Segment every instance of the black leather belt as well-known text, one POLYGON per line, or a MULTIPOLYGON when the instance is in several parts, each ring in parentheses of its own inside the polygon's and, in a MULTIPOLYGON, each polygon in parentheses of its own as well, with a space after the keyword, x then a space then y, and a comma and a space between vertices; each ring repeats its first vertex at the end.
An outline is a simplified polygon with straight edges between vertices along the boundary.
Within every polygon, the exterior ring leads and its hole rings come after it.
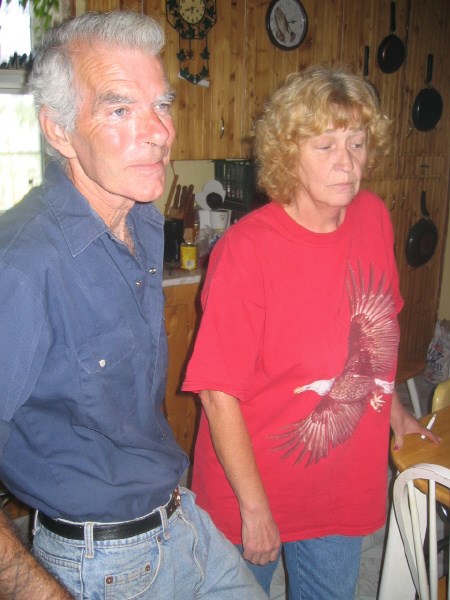
MULTIPOLYGON (((95 524, 93 527, 93 537, 94 541, 121 539, 132 537, 149 531, 158 527, 162 524, 160 512, 156 511, 145 517, 131 521, 127 521, 114 524, 95 524)), ((51 518, 40 512, 38 514, 38 521, 50 531, 62 537, 74 540, 84 540, 84 524, 79 524, 69 523, 51 518)), ((173 493, 171 499, 164 507, 168 518, 173 514, 180 505, 180 496, 178 488, 173 493)))

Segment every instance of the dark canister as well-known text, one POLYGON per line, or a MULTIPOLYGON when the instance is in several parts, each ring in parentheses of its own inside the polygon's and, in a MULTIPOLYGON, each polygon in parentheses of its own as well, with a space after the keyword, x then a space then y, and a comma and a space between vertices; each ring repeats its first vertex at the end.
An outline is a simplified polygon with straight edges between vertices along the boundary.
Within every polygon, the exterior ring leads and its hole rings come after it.
POLYGON ((166 219, 164 225, 164 262, 171 266, 179 266, 180 260, 180 247, 183 241, 184 225, 183 219, 166 219))

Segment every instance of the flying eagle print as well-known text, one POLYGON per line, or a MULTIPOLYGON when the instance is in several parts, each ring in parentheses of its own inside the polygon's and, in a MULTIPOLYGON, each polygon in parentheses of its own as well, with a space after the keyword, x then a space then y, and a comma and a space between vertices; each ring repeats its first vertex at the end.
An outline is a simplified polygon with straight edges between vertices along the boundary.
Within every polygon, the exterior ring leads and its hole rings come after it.
POLYGON ((383 394, 392 394, 395 382, 384 379, 392 370, 397 351, 399 337, 394 300, 390 290, 385 290, 385 276, 381 278, 377 286, 374 282, 373 271, 370 267, 369 278, 366 286, 361 266, 357 275, 349 265, 346 285, 350 303, 351 317, 347 360, 341 373, 328 380, 318 380, 295 389, 294 394, 298 395, 311 389, 322 398, 309 416, 288 426, 276 438, 286 440, 276 448, 284 451, 283 457, 296 456, 295 464, 308 456, 307 465, 318 462, 329 454, 330 450, 337 447, 351 437, 364 413, 370 407, 379 412, 384 404, 383 394))

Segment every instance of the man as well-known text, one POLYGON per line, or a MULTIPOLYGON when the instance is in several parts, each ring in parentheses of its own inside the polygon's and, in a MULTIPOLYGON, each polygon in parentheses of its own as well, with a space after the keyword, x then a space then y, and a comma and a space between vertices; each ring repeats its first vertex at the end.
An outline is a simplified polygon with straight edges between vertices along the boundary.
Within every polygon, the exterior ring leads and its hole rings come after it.
POLYGON ((207 514, 196 507, 191 492, 177 487, 188 460, 176 443, 161 410, 164 393, 167 359, 162 290, 163 218, 151 204, 164 190, 165 172, 175 134, 171 116, 172 93, 167 84, 159 54, 164 42, 162 30, 152 19, 134 13, 84 14, 49 32, 34 62, 30 83, 51 162, 47 168, 43 184, 2 217, 0 228, 0 299, 4 316, 0 331, 0 478, 16 496, 37 510, 32 551, 40 563, 65 587, 60 587, 20 544, 2 515, 0 522, 0 598, 98 598, 102 597, 167 599, 203 597, 252 599, 265 598, 237 552, 214 527, 207 514))

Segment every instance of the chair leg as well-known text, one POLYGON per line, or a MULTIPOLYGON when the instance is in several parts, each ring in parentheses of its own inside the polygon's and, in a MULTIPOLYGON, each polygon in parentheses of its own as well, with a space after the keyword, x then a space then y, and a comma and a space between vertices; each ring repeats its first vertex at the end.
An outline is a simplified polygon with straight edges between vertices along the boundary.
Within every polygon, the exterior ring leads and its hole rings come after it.
MULTIPOLYGON (((381 574, 378 596, 378 600, 414 600, 416 591, 408 565, 404 550, 403 544, 395 515, 394 507, 391 507, 387 529, 387 539, 381 574)), ((426 503, 425 495, 422 503, 426 503)))
POLYGON ((409 392, 414 414, 419 419, 422 415, 418 393, 414 378, 411 378, 406 381, 407 387, 409 392))

